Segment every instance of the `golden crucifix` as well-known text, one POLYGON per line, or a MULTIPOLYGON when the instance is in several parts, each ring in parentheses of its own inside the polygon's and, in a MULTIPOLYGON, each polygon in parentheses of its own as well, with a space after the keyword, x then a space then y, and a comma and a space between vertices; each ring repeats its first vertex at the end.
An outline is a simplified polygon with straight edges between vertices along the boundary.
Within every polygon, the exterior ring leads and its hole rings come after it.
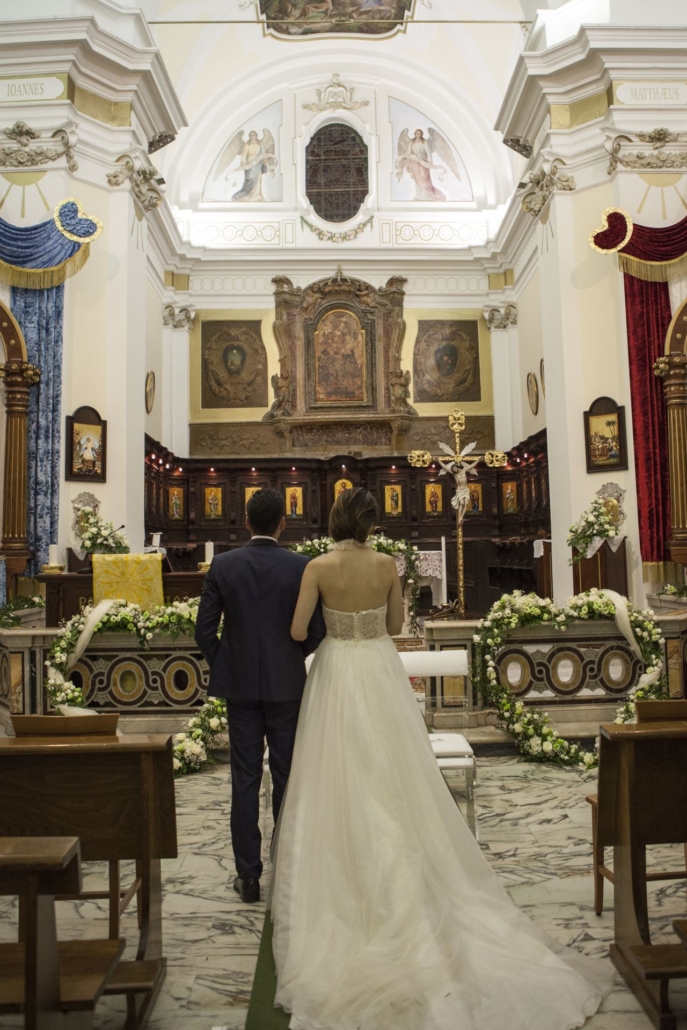
POLYGON ((465 428, 465 413, 456 409, 448 417, 449 428, 455 435, 455 450, 442 442, 437 443, 445 455, 432 455, 429 451, 414 450, 407 457, 410 464, 415 467, 425 468, 435 461, 441 465, 440 475, 445 474, 453 475, 456 487, 451 503, 456 512, 457 536, 457 568, 458 596, 456 601, 440 612, 442 616, 455 615, 459 618, 465 618, 464 548, 463 533, 463 521, 469 505, 469 489, 467 479, 468 475, 473 474, 475 466, 482 458, 488 467, 503 467, 507 461, 507 455, 501 450, 489 450, 483 455, 470 455, 477 444, 474 442, 461 449, 460 437, 465 428))

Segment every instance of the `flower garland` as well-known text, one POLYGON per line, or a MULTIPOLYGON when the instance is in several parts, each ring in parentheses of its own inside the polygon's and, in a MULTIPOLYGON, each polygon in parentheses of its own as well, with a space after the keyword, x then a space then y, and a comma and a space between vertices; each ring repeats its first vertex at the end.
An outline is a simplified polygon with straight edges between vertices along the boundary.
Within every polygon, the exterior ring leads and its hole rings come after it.
POLYGON ((308 220, 303 216, 300 217, 301 225, 306 227, 317 236, 320 240, 337 244, 343 242, 352 241, 362 234, 368 225, 372 225, 374 216, 370 215, 366 220, 360 223, 356 227, 343 231, 332 231, 319 228, 308 220))
MULTIPOLYGON (((417 547, 404 540, 395 540, 382 534, 377 534, 369 538, 368 544, 372 550, 393 556, 398 555, 404 559, 406 584, 410 589, 408 612, 408 622, 411 634, 419 635, 420 627, 418 615, 420 592, 420 555, 417 547)), ((290 545, 291 549, 312 558, 325 554, 332 550, 334 542, 330 536, 311 539, 304 539, 300 544, 290 545)))
MULTIPOLYGON (((512 630, 526 625, 549 624, 563 633, 570 623, 580 620, 615 619, 614 603, 596 588, 569 599, 564 607, 559 608, 551 600, 515 591, 496 602, 478 626, 479 632, 474 635, 473 684, 487 703, 494 706, 503 729, 515 742, 521 754, 529 760, 554 762, 586 768, 593 768, 598 763, 598 746, 591 752, 560 737, 549 723, 548 713, 542 713, 515 700, 509 688, 498 680, 496 661, 507 637, 512 630)), ((661 667, 663 637, 651 611, 637 609, 628 602, 629 620, 649 675, 661 667)), ((619 707, 616 722, 626 722, 634 719, 634 699, 666 698, 665 684, 660 682, 649 687, 639 688, 619 707)))
POLYGON ((601 541, 617 537, 617 525, 609 514, 600 498, 595 498, 588 509, 582 513, 577 521, 569 528, 567 540, 568 546, 577 549, 578 555, 569 559, 569 564, 574 564, 586 557, 595 540, 601 541))
POLYGON ((45 608, 45 601, 40 595, 32 596, 20 595, 8 600, 5 604, 0 607, 0 629, 13 628, 21 624, 21 621, 14 613, 18 611, 37 608, 45 608))
MULTIPOLYGON (((140 647, 147 648, 156 631, 175 639, 182 633, 194 636, 199 598, 193 598, 144 611, 137 605, 117 601, 96 625, 92 634, 111 632, 131 633, 137 636, 140 647)), ((198 770, 211 760, 210 753, 217 745, 216 737, 227 729, 226 701, 210 697, 188 723, 185 731, 174 735, 173 760, 175 772, 180 775, 198 770)), ((53 706, 85 707, 86 702, 82 689, 65 677, 72 656, 93 606, 88 604, 77 615, 61 626, 48 654, 46 688, 47 697, 53 706), (57 679, 56 671, 65 676, 64 682, 57 679)))
POLYGON ((82 546, 82 550, 89 554, 100 553, 129 553, 130 549, 127 539, 120 533, 114 529, 113 523, 105 520, 90 507, 82 507, 79 513, 79 528, 82 546))

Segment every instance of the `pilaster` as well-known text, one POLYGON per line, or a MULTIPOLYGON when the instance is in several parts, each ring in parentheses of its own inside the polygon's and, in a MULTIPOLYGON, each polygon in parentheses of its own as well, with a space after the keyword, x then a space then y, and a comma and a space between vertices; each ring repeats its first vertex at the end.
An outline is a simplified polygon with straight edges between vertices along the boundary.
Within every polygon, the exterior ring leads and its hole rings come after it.
POLYGON ((485 306, 484 315, 490 333, 495 425, 495 447, 506 452, 523 440, 522 412, 520 388, 519 350, 517 324, 517 307, 513 303, 485 306))
POLYGON ((195 316, 194 308, 188 305, 178 306, 170 303, 163 306, 163 372, 162 393, 163 415, 163 443, 178 457, 189 457, 189 387, 190 379, 189 356, 189 335, 195 316))

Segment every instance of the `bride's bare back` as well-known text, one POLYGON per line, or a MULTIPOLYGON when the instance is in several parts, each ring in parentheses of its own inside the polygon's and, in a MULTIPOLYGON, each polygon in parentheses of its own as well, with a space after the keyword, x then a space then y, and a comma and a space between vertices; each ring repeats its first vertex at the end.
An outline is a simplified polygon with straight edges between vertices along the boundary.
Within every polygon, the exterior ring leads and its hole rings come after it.
POLYGON ((306 568, 290 633, 295 640, 306 640, 309 623, 319 597, 327 608, 347 612, 372 610, 387 605, 387 631, 391 634, 400 633, 403 623, 403 603, 400 583, 394 560, 391 556, 379 553, 351 541, 345 541, 332 551, 311 561, 306 568))

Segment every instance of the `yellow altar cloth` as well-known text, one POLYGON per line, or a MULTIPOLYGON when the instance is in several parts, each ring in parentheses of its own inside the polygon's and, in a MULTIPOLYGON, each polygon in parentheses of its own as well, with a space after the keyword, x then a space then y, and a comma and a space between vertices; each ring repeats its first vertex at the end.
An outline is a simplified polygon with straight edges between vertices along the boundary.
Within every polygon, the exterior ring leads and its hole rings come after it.
POLYGON ((123 599, 146 610, 162 605, 164 600, 161 562, 162 556, 159 552, 145 554, 93 554, 93 595, 95 605, 106 599, 123 599))

